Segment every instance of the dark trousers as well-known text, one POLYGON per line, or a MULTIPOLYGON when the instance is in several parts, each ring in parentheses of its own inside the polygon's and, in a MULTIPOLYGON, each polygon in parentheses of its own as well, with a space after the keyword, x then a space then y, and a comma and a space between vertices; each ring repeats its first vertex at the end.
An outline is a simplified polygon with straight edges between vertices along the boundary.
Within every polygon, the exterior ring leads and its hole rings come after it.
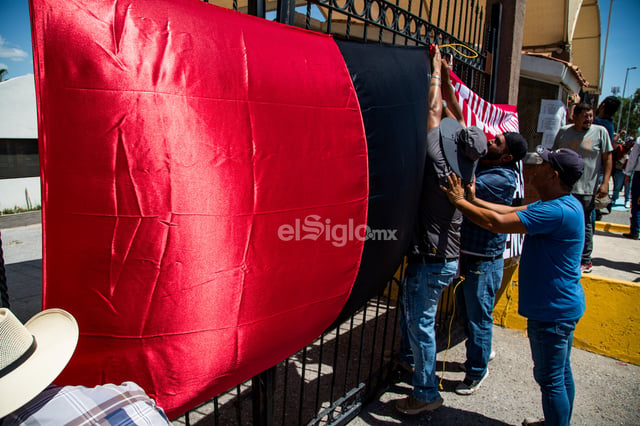
POLYGON ((573 194, 580 202, 583 208, 585 221, 585 240, 581 262, 583 265, 591 263, 591 256, 593 248, 593 230, 594 226, 592 216, 595 207, 594 196, 590 195, 585 195, 573 194))
POLYGON ((630 225, 630 233, 634 236, 638 236, 640 232, 640 172, 634 172, 631 184, 631 199, 630 208, 631 212, 630 225))

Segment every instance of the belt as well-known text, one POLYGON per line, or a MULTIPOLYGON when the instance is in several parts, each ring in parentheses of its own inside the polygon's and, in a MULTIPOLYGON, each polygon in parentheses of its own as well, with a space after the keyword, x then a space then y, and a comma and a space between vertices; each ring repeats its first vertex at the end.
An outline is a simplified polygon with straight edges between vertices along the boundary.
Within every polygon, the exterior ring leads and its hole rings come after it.
POLYGON ((493 256, 481 256, 463 253, 462 256, 469 260, 476 261, 491 261, 499 259, 503 257, 503 253, 493 256))
POLYGON ((453 261, 458 260, 458 257, 450 257, 446 258, 438 257, 430 255, 426 255, 412 254, 410 260, 417 263, 430 264, 435 264, 442 263, 442 264, 453 261))

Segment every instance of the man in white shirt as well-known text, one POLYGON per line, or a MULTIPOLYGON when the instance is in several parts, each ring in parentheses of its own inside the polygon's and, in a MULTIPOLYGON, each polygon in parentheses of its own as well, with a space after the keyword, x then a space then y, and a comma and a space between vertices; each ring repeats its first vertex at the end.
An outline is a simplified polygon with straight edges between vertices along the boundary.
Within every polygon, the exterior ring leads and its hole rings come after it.
POLYGON ((625 184, 629 185, 631 181, 631 199, 630 208, 631 212, 630 225, 630 232, 622 234, 624 237, 636 240, 640 239, 640 138, 637 138, 635 143, 632 148, 624 171, 625 177, 625 184))

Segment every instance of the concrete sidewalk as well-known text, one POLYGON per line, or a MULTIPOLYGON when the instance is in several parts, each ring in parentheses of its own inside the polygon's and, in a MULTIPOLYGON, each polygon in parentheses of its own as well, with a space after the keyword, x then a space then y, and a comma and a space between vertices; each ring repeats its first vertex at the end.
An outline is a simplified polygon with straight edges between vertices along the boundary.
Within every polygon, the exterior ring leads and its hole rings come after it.
MULTIPOLYGON (((533 377, 531 356, 528 339, 523 332, 494 326, 493 346, 497 353, 496 357, 489 365, 489 375, 475 394, 462 397, 454 392, 455 386, 465 377, 458 364, 465 361, 465 349, 464 342, 438 354, 438 376, 442 381, 444 405, 432 413, 425 413, 415 416, 406 416, 398 413, 394 408, 395 400, 403 398, 411 392, 411 377, 407 374, 403 374, 403 380, 390 388, 376 401, 367 405, 357 418, 350 422, 350 426, 377 426, 397 424, 412 425, 441 425, 452 426, 485 425, 493 426, 506 425, 520 425, 525 417, 543 418, 540 390, 533 377), (443 371, 443 362, 446 358, 446 363, 443 371)), ((638 397, 640 390, 640 367, 574 348, 571 356, 576 392, 572 425, 635 425, 640 425, 640 403, 638 397)))
MULTIPOLYGON (((489 365, 490 374, 475 394, 468 396, 457 395, 454 390, 458 382, 465 378, 458 365, 466 359, 464 342, 438 354, 438 376, 441 380, 444 406, 434 412, 411 417, 399 414, 394 408, 395 400, 404 398, 412 389, 410 375, 404 374, 403 380, 384 392, 377 401, 370 403, 350 425, 389 425, 393 424, 462 426, 471 425, 520 425, 525 417, 542 418, 541 394, 532 374, 533 367, 528 339, 523 332, 494 326, 493 345, 498 355, 489 365)), ((640 425, 640 367, 586 351, 574 348, 571 356, 576 392, 572 425, 640 425)), ((609 215, 605 215, 598 228, 614 228, 617 232, 597 231, 594 238, 593 275, 640 283, 640 241, 635 241, 622 237, 621 232, 628 232, 629 212, 614 211, 609 215)), ((636 328, 636 334, 640 340, 640 328, 636 328)))
MULTIPOLYGON (((411 425, 519 425, 525 417, 542 417, 539 389, 532 376, 532 365, 528 340, 523 333, 494 326, 494 344, 498 355, 490 365, 490 374, 476 394, 469 396, 459 396, 452 390, 464 376, 457 364, 464 361, 464 342, 439 354, 439 361, 447 360, 444 370, 441 361, 438 368, 442 382, 445 405, 433 413, 410 417, 399 415, 393 407, 394 401, 407 395, 411 389, 409 376, 382 394, 379 400, 367 405, 351 425, 384 425, 401 423, 411 425)), ((577 388, 573 421, 573 425, 640 425, 640 367, 574 348, 572 355, 572 364, 577 388)), ((39 212, 0 217, 0 229, 12 310, 24 322, 42 309, 42 232, 39 212)), ((635 282, 640 282, 640 268, 638 252, 640 242, 622 238, 619 232, 597 231, 594 241, 593 275, 635 282)), ((629 212, 614 212, 603 219, 628 226, 629 212)))

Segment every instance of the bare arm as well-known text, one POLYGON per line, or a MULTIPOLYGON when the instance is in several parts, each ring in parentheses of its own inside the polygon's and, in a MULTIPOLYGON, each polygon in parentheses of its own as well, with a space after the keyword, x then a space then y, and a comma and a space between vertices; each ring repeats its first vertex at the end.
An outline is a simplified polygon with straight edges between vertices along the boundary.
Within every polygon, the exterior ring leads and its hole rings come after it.
POLYGON ((612 166, 613 161, 612 160, 612 152, 602 153, 602 160, 603 180, 602 184, 598 187, 598 192, 595 197, 599 198, 603 197, 608 194, 609 186, 609 180, 611 176, 612 166))
POLYGON ((447 102, 447 106, 446 110, 447 116, 452 118, 459 122, 462 126, 466 126, 461 108, 458 102, 450 77, 452 63, 444 59, 442 62, 442 90, 444 98, 447 102))
POLYGON ((526 234, 527 230, 516 213, 516 211, 525 209, 525 206, 515 207, 507 206, 491 203, 475 198, 473 203, 464 198, 464 189, 459 178, 454 173, 448 176, 448 188, 441 188, 446 192, 450 202, 458 208, 463 214, 466 217, 477 225, 489 231, 496 233, 519 233, 526 234))
POLYGON ((436 46, 432 61, 432 66, 429 93, 428 129, 429 130, 440 126, 442 115, 442 105, 441 82, 441 55, 438 47, 436 46))
MULTIPOLYGON (((469 202, 476 206, 493 211, 500 214, 504 214, 513 213, 517 211, 526 210, 526 206, 511 206, 502 204, 492 203, 488 201, 480 199, 475 196, 475 177, 471 184, 467 186, 465 197, 469 202)), ((454 191, 460 191, 457 187, 455 188, 450 185, 448 186, 454 191)))

